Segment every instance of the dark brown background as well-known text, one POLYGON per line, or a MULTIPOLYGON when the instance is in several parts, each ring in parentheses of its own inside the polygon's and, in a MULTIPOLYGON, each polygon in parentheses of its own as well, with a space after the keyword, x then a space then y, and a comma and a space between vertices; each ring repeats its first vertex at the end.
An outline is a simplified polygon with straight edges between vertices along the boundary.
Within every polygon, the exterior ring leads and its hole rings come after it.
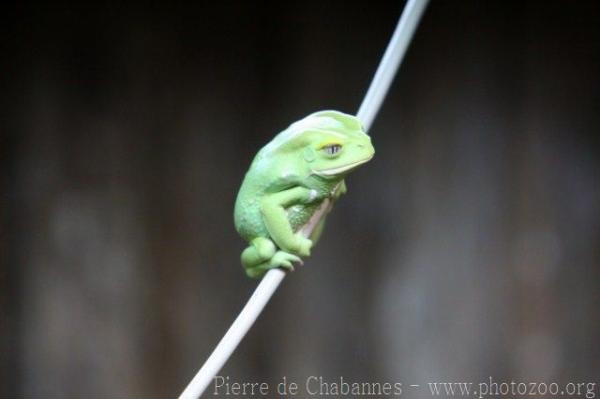
MULTIPOLYGON (((238 259, 244 244, 233 229, 232 208, 236 192, 253 154, 278 131, 310 112, 328 107, 354 113, 363 97, 402 7, 394 2, 231 3, 199 2, 192 6, 9 6, 2 12, 2 132, 0 144, 1 229, 0 248, 0 398, 175 398, 200 366, 257 284, 244 276, 238 259)), ((597 381, 599 374, 600 229, 599 108, 599 6, 593 2, 453 2, 433 0, 372 132, 377 158, 349 179, 349 195, 340 202, 310 262, 286 281, 222 373, 233 380, 278 382, 282 376, 302 382, 310 374, 357 381, 397 381, 415 385, 440 380, 479 382, 491 376, 498 381, 597 381)), ((424 390, 409 397, 431 397, 424 390)))

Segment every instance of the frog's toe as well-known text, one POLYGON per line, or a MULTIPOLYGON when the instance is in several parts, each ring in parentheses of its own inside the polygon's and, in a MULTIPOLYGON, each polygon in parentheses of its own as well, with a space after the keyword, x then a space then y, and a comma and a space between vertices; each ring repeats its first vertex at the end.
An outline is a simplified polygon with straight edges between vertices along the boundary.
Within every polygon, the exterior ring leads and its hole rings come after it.
POLYGON ((251 268, 245 269, 246 273, 247 276, 251 278, 259 278, 263 276, 268 268, 256 267, 255 268, 251 268))
POLYGON ((290 271, 294 271, 294 267, 292 263, 288 261, 283 261, 277 266, 283 268, 290 271))
POLYGON ((274 267, 283 267, 290 270, 294 270, 294 263, 303 264, 303 262, 301 258, 293 254, 283 251, 279 251, 271 258, 271 265, 274 267))
POLYGON ((246 273, 249 277, 254 278, 258 278, 263 276, 268 270, 280 267, 290 271, 294 271, 294 264, 304 264, 301 258, 293 254, 280 250, 273 255, 270 260, 257 265, 246 266, 246 273))

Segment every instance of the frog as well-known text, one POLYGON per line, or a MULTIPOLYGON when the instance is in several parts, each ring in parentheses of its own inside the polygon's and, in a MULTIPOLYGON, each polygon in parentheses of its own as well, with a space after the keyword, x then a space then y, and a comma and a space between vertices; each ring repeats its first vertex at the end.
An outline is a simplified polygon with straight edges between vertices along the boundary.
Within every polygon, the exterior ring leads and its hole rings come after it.
POLYGON ((259 278, 271 269, 279 268, 293 272, 295 265, 301 265, 322 233, 326 217, 335 203, 347 190, 345 180, 348 174, 372 159, 375 152, 371 139, 356 116, 333 110, 325 110, 310 114, 279 133, 257 152, 244 178, 235 201, 234 222, 237 232, 248 244, 241 254, 241 263, 248 277, 259 278))

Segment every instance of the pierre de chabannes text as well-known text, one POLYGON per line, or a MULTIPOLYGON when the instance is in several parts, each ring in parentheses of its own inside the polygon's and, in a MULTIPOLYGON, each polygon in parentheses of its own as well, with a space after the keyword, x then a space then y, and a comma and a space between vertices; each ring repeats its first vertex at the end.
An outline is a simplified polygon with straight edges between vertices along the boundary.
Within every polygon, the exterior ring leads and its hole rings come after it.
POLYGON ((355 397, 396 397, 407 393, 423 391, 434 397, 470 397, 482 399, 488 397, 531 397, 535 396, 560 397, 582 397, 588 399, 596 398, 597 386, 595 382, 576 381, 559 383, 555 382, 533 382, 496 380, 490 376, 486 381, 476 382, 428 382, 420 384, 409 384, 401 382, 367 382, 352 381, 343 377, 332 379, 327 379, 321 376, 310 376, 302 380, 294 380, 284 376, 276 383, 260 382, 246 382, 236 381, 227 376, 216 376, 213 381, 213 389, 211 393, 216 396, 261 397, 274 394, 281 396, 327 396, 331 397, 351 395, 355 397))

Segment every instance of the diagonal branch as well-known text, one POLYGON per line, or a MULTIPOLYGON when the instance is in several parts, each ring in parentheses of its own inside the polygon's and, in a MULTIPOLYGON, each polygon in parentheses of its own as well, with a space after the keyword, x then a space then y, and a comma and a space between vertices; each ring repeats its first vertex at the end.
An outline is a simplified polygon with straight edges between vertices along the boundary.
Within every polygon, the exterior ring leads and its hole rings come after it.
MULTIPOLYGON (((271 269, 266 273, 249 300, 210 356, 180 396, 179 399, 192 399, 199 398, 232 354, 260 314, 284 278, 286 274, 282 269, 271 269)), ((363 124, 365 131, 369 130, 380 108, 409 45, 427 4, 429 0, 408 0, 403 12, 365 97, 358 111, 357 116, 363 124)), ((310 222, 302 229, 302 233, 308 238, 318 222, 329 209, 332 204, 328 203, 321 207, 321 213, 312 218, 310 222)))

